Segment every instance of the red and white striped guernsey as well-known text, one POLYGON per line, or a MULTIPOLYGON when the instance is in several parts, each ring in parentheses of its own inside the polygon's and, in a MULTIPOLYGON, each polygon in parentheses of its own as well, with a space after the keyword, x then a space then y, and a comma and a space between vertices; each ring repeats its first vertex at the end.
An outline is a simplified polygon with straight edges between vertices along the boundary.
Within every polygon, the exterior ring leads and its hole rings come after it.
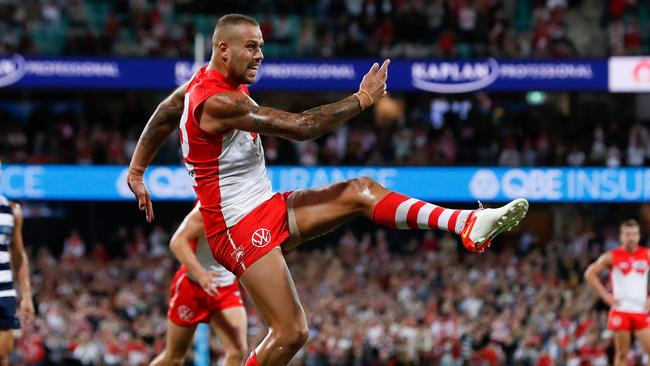
POLYGON ((273 196, 271 183, 266 173, 262 143, 258 134, 233 129, 219 133, 211 133, 201 129, 198 122, 202 112, 203 103, 210 97, 221 92, 238 92, 249 95, 246 85, 230 85, 223 74, 204 66, 195 73, 185 92, 184 110, 181 118, 179 136, 186 167, 193 181, 195 191, 201 203, 200 210, 204 220, 206 236, 209 237, 235 224, 256 207, 273 196))
POLYGON ((648 248, 640 247, 635 251, 631 253, 626 251, 622 246, 614 249, 610 252, 612 256, 612 267, 610 273, 610 278, 614 297, 617 302, 615 306, 615 310, 633 313, 647 313, 645 308, 647 297, 648 275, 650 268, 648 248))

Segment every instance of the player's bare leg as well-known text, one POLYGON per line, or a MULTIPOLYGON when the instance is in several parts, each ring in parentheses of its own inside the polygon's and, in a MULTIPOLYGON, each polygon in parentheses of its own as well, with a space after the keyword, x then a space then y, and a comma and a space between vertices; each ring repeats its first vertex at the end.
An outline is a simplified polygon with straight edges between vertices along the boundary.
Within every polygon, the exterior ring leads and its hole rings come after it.
POLYGON ((269 332, 262 342, 257 346, 254 352, 257 362, 248 359, 247 365, 268 365, 279 366, 288 364, 291 359, 306 342, 308 338, 307 320, 296 291, 294 283, 281 251, 273 249, 245 270, 239 281, 244 287, 260 313, 269 326, 269 332))
POLYGON ((283 250, 291 250, 301 242, 321 235, 358 216, 363 216, 379 224, 405 229, 439 229, 453 232, 461 236, 464 245, 470 250, 482 251, 496 235, 517 225, 527 212, 528 202, 524 199, 517 199, 497 209, 466 210, 448 209, 408 197, 388 190, 371 178, 361 177, 319 188, 295 191, 288 199, 288 217, 292 238, 283 246, 283 250))
POLYGON ((184 359, 191 345, 196 327, 181 327, 168 320, 167 324, 166 341, 165 348, 162 353, 155 358, 150 364, 150 366, 178 366, 183 365, 184 359))
POLYGON ((10 330, 0 330, 0 366, 9 366, 9 356, 12 351, 14 347, 14 343, 13 330, 9 329, 10 330))
POLYGON ((239 306, 226 309, 220 312, 216 312, 212 317, 211 321, 211 325, 223 344, 225 351, 225 361, 224 366, 239 366, 242 364, 247 352, 247 315, 244 307, 239 306))
MULTIPOLYGON (((300 235, 300 239, 305 241, 324 234, 359 216, 371 217, 374 205, 391 192, 373 180, 362 177, 319 188, 295 191, 289 198, 288 206, 293 212, 289 212, 289 225, 292 232, 297 229, 300 235)), ((283 245, 283 249, 291 249, 300 243, 291 243, 283 245)))
POLYGON ((650 366, 650 328, 646 328, 635 332, 636 339, 637 338, 638 339, 642 346, 642 347, 648 358, 648 366, 650 366))
POLYGON ((614 335, 613 337, 615 349, 615 366, 627 366, 627 357, 630 349, 631 337, 631 332, 626 330, 624 331, 614 331, 614 335))

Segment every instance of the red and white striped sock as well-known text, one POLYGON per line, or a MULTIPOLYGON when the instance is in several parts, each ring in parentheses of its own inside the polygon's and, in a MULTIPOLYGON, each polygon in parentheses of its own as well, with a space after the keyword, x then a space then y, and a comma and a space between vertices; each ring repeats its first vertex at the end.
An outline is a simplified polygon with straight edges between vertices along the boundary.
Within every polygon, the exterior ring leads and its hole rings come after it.
POLYGON ((466 222, 470 215, 474 210, 466 210, 448 209, 406 196, 392 191, 375 205, 372 217, 373 222, 393 228, 404 229, 439 229, 459 234, 464 227, 466 222))

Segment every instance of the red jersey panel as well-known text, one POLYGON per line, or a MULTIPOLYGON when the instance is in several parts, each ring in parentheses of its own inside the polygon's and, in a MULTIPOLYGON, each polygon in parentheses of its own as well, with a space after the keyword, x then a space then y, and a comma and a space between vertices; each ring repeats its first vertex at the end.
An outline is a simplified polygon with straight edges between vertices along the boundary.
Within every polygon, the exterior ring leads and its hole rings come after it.
POLYGON ((185 164, 192 179, 195 191, 201 203, 200 210, 204 219, 206 235, 209 237, 234 225, 256 207, 273 196, 270 181, 267 177, 263 150, 260 138, 257 134, 234 129, 219 133, 212 133, 202 130, 199 125, 204 102, 213 95, 224 92, 238 92, 249 96, 248 88, 244 85, 231 85, 221 73, 204 66, 195 73, 186 90, 183 114, 181 118, 179 135, 185 164))

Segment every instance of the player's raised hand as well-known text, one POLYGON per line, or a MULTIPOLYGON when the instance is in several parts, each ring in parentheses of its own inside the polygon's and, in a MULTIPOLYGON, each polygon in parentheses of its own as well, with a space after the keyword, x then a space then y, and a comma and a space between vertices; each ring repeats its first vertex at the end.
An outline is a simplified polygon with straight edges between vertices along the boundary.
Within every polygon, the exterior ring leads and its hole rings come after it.
POLYGON ((145 214, 147 222, 153 222, 154 216, 150 194, 144 183, 144 170, 141 171, 130 167, 128 172, 127 179, 127 183, 130 189, 134 194, 138 202, 138 206, 140 211, 145 211, 145 214))
POLYGON ((359 98, 362 108, 365 109, 373 104, 382 97, 386 95, 387 85, 386 86, 388 66, 390 64, 390 60, 386 59, 380 67, 378 63, 374 63, 368 73, 364 75, 359 87, 359 91, 355 94, 359 98))

